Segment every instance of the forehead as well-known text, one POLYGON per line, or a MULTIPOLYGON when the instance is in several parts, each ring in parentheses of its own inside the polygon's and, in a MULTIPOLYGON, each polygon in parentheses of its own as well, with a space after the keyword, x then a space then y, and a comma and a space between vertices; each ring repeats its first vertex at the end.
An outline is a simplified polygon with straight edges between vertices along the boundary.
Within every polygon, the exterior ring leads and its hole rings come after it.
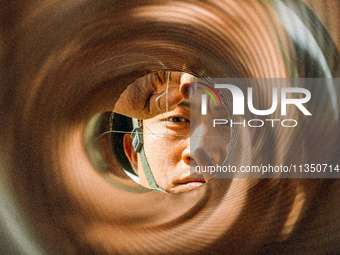
MULTIPOLYGON (((184 118, 185 117, 190 119, 190 113, 194 116, 201 112, 201 98, 202 94, 205 94, 204 91, 197 89, 196 88, 194 92, 191 96, 189 100, 188 99, 184 99, 174 110, 163 113, 158 115, 154 117, 143 121, 145 126, 146 125, 151 124, 164 118, 168 117, 172 114, 177 113, 181 115, 184 114, 184 118)), ((215 104, 211 97, 208 96, 207 99, 209 112, 213 115, 214 115, 214 113, 218 114, 222 112, 227 112, 227 108, 223 105, 215 104)))

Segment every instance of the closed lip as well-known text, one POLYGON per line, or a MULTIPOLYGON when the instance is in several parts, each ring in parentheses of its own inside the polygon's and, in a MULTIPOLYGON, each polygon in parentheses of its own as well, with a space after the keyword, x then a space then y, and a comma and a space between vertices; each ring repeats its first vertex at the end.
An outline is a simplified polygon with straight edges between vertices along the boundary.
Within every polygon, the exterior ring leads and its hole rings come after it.
POLYGON ((203 179, 203 175, 202 178, 190 178, 190 175, 184 178, 179 180, 178 183, 179 184, 184 184, 194 182, 204 183, 206 182, 204 178, 203 179))
POLYGON ((198 188, 199 187, 206 183, 205 178, 204 180, 203 175, 194 173, 193 175, 191 176, 195 178, 191 178, 190 175, 187 176, 178 180, 177 185, 179 186, 178 188, 178 192, 183 192, 198 188))

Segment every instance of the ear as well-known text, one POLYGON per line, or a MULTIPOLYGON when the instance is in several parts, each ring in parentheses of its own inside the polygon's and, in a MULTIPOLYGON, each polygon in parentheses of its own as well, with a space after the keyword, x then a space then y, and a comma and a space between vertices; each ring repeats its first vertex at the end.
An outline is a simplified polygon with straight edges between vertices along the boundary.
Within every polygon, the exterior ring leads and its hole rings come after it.
POLYGON ((125 154, 129 160, 132 167, 137 174, 138 176, 138 156, 136 152, 135 153, 134 148, 132 144, 132 139, 130 135, 128 133, 124 135, 123 142, 123 146, 125 154))

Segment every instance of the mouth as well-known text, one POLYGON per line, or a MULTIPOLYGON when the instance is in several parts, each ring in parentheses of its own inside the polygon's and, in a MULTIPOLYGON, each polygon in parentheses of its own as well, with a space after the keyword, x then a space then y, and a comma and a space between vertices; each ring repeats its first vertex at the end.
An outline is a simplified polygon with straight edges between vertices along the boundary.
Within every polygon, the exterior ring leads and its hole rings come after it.
POLYGON ((194 173, 194 174, 187 176, 184 178, 180 179, 178 183, 177 182, 178 187, 177 192, 183 192, 195 189, 202 186, 206 182, 202 175, 194 173))

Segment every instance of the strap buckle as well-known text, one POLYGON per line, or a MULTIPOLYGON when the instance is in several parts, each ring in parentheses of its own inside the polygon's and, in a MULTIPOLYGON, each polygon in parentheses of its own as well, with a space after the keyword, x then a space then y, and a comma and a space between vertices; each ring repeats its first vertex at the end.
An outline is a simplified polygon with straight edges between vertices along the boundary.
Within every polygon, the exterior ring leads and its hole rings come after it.
POLYGON ((133 139, 132 144, 136 153, 139 153, 142 147, 143 143, 143 138, 142 129, 139 127, 135 127, 132 132, 131 135, 132 141, 133 139))

